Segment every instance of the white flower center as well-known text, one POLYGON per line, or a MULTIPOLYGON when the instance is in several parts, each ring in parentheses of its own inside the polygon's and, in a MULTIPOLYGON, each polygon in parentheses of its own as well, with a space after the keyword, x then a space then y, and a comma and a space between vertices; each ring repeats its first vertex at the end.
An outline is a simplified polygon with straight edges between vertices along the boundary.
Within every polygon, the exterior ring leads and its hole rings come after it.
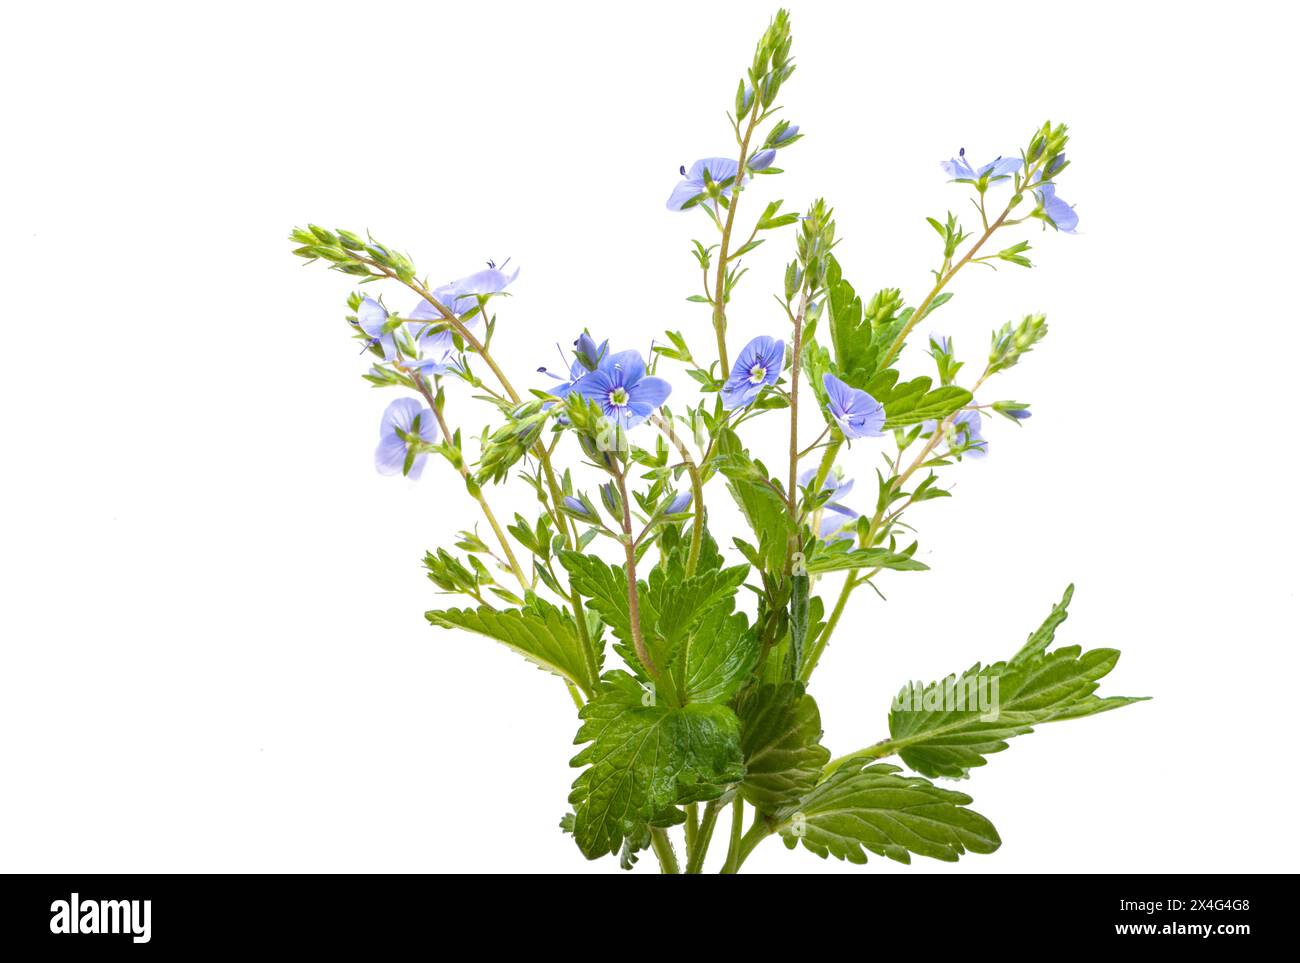
POLYGON ((760 384, 766 379, 766 368, 760 364, 756 364, 751 368, 749 380, 754 384, 760 384))
POLYGON ((609 403, 614 406, 619 407, 625 406, 628 401, 628 393, 624 388, 619 387, 612 390, 609 394, 609 403))

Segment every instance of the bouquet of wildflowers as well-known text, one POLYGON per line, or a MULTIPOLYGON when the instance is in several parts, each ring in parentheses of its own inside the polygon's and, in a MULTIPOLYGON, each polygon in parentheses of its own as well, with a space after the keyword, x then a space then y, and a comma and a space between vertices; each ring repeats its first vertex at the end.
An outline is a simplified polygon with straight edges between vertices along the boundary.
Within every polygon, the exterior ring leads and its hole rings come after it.
POLYGON ((964 461, 987 456, 990 421, 1021 425, 1031 414, 1022 400, 989 400, 992 379, 1019 363, 1048 333, 1042 314, 994 329, 986 357, 960 359, 950 338, 931 331, 955 276, 969 265, 1031 267, 1025 227, 1071 234, 1079 218, 1056 191, 1068 163, 1066 126, 1043 123, 1019 151, 979 164, 960 152, 941 167, 975 207, 974 219, 929 218, 942 246, 932 288, 911 307, 896 287, 861 297, 835 257, 836 224, 831 207, 817 199, 801 214, 782 210, 782 201, 750 202, 804 135, 779 113, 779 96, 794 71, 788 14, 773 17, 734 93, 734 154, 684 166, 667 206, 707 235, 693 244, 699 329, 713 329, 704 354, 695 335, 669 330, 647 357, 589 331, 576 332, 564 370, 515 379, 502 370, 492 353, 497 307, 519 270, 508 262, 432 287, 406 255, 368 235, 313 226, 292 231, 297 256, 326 262, 364 287, 349 297, 347 322, 373 363, 365 379, 400 395, 382 412, 375 461, 380 473, 420 478, 431 458, 459 476, 487 526, 425 556, 429 577, 441 592, 467 601, 426 612, 429 623, 494 638, 562 680, 577 707, 576 776, 561 825, 587 858, 616 855, 625 869, 651 849, 664 872, 700 873, 726 809, 723 872, 734 873, 767 838, 859 863, 872 854, 907 862, 915 854, 946 860, 997 849, 999 834, 967 796, 934 781, 965 776, 1038 724, 1099 713, 1136 700, 1094 694, 1119 657, 1115 650, 1052 645, 1071 598, 1071 588, 1011 657, 900 690, 877 740, 832 759, 809 684, 854 592, 883 578, 923 571, 909 520, 917 505, 950 496, 944 482, 964 461), (768 242, 791 245, 793 257, 773 286, 777 305, 738 337, 727 309, 748 252, 768 242), (493 487, 510 483, 535 491, 538 514, 503 522, 491 509, 493 487), (789 441, 778 465, 765 464, 746 447, 745 437, 758 423, 789 441), (470 404, 486 405, 495 424, 471 451, 458 426, 470 404), (907 347, 934 373, 904 379, 898 367, 907 347), (875 492, 855 490, 846 468, 874 469, 875 492), (718 544, 728 512, 743 536, 718 544), (801 432, 800 409, 819 413, 817 430, 801 432))

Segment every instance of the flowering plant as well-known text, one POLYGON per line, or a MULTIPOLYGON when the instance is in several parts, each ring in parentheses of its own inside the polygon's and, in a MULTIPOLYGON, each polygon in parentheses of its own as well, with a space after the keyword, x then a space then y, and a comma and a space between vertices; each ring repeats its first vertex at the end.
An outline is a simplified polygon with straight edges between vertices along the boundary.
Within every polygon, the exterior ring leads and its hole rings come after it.
POLYGON ((437 589, 475 603, 426 612, 429 623, 490 636, 562 679, 579 710, 577 775, 561 825, 588 859, 617 854, 626 869, 650 848, 665 872, 701 872, 721 813, 730 809, 730 834, 722 871, 736 873, 754 848, 772 835, 825 856, 864 863, 868 852, 907 862, 913 853, 945 860, 996 850, 999 836, 966 796, 931 780, 963 777, 1038 723, 1095 714, 1136 700, 1094 694, 1119 657, 1113 649, 1051 648, 1072 589, 1014 656, 927 684, 907 684, 888 713, 888 737, 832 760, 808 686, 854 592, 886 574, 922 572, 906 518, 918 504, 949 496, 941 481, 962 462, 987 455, 986 418, 996 415, 1017 426, 1031 416, 1028 403, 986 399, 990 379, 1018 364, 1048 333, 1041 314, 999 327, 978 373, 967 379, 951 338, 932 333, 921 348, 936 374, 903 378, 899 360, 917 328, 949 300, 951 280, 969 264, 1031 266, 1023 238, 996 249, 990 239, 1020 225, 1073 233, 1079 218, 1055 192, 1066 161, 1067 127, 1044 123, 1020 150, 977 166, 961 151, 941 167, 975 205, 979 223, 968 231, 954 214, 928 219, 943 244, 933 286, 913 308, 891 287, 861 298, 837 261, 834 212, 822 199, 795 215, 774 199, 738 231, 748 195, 804 135, 778 114, 778 97, 794 70, 788 14, 780 10, 765 30, 734 97, 735 155, 684 165, 667 205, 713 234, 692 247, 704 288, 689 298, 711 322, 717 356, 703 359, 673 330, 645 356, 582 331, 561 372, 541 371, 522 391, 491 354, 499 301, 519 272, 507 262, 432 288, 407 256, 369 236, 312 226, 292 231, 296 254, 357 278, 370 290, 385 283, 414 300, 400 313, 379 297, 352 293, 347 321, 373 362, 366 380, 405 392, 382 413, 377 470, 419 479, 431 455, 448 463, 482 511, 491 540, 470 531, 424 558, 437 589), (729 343, 729 303, 747 253, 780 234, 793 235, 794 254, 779 285, 773 319, 734 354, 729 343), (473 456, 450 421, 457 384, 488 405, 497 422, 473 456), (502 525, 489 504, 489 490, 508 481, 528 485, 542 508, 502 525), (775 471, 747 449, 741 431, 759 421, 788 437, 787 453, 775 471), (873 501, 846 476, 849 460, 880 462, 873 501), (729 559, 715 538, 729 506, 746 526, 729 559), (686 373, 698 394, 683 401, 663 374, 686 373), (801 434, 800 412, 820 414, 820 431, 801 434), (838 579, 838 594, 828 607, 819 590, 838 579), (681 826, 684 860, 672 840, 681 826))

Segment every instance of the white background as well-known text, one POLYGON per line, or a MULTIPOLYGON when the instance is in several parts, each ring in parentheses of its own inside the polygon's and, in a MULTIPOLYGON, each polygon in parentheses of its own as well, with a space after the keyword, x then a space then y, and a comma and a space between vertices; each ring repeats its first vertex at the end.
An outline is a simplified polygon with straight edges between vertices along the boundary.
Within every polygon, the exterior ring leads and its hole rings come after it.
MULTIPOLYGON (((0 869, 8 871, 463 870, 612 871, 613 861, 588 865, 555 824, 565 809, 575 712, 561 684, 485 638, 430 629, 421 612, 439 604, 419 558, 474 520, 474 506, 445 465, 431 463, 422 483, 377 476, 371 463, 380 411, 393 396, 370 389, 342 318, 349 279, 290 257, 287 230, 307 221, 374 231, 439 283, 510 255, 524 270, 500 307, 499 354, 521 384, 583 325, 641 350, 665 327, 681 328, 702 356, 712 340, 687 245, 707 224, 663 209, 681 163, 734 150, 724 116, 769 7, 661 2, 650 4, 29 4, 8 13, 0 253, 6 302, 0 707, 0 869)), ((1022 737, 964 785, 1005 838, 994 856, 852 868, 766 843, 747 865, 755 871, 947 872, 1275 870, 1293 866, 1296 517, 1294 506, 1293 97, 1291 12, 1266 4, 831 4, 794 4, 796 72, 783 101, 807 135, 745 201, 783 197, 796 208, 822 193, 836 206, 846 273, 861 289, 900 285, 913 303, 926 291, 937 239, 922 218, 967 203, 937 165, 964 145, 977 160, 1015 151, 1046 117, 1072 124, 1071 165, 1059 188, 1082 217, 1078 237, 1033 232, 1035 270, 964 271, 934 322, 976 366, 991 327, 1039 309, 1050 315, 1049 339, 990 393, 1033 402, 1029 425, 990 424, 991 457, 951 472, 955 497, 914 512, 928 573, 882 578, 887 604, 861 590, 814 680, 830 748, 839 754, 882 738, 889 699, 901 684, 1011 655, 1071 579, 1079 589, 1060 641, 1125 651, 1104 692, 1155 695, 1155 701, 1022 737)), ((786 238, 757 251, 732 311, 733 347, 756 333, 785 334, 771 297, 791 248, 786 238)), ((477 435, 488 415, 453 387, 450 419, 477 435)), ((843 460, 869 499, 875 454, 862 443, 843 460)), ((669 371, 682 401, 692 382, 669 371)))

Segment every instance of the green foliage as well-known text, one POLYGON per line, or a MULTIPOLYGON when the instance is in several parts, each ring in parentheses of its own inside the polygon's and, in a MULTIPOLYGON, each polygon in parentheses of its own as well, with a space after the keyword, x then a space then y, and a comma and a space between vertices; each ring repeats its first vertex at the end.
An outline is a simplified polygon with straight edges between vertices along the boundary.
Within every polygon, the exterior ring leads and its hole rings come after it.
POLYGON ((1057 626, 1065 620, 1074 587, 1070 586, 1043 624, 1011 660, 981 667, 978 663, 960 676, 953 675, 925 686, 911 682, 899 694, 889 720, 891 744, 910 768, 927 776, 965 777, 971 768, 986 764, 986 756, 1006 749, 1008 738, 1033 732, 1033 726, 1047 722, 1084 717, 1144 700, 1133 697, 1097 697, 1098 682, 1114 668, 1121 653, 1105 648, 1084 651, 1078 646, 1066 646, 1047 653, 1057 626))
MULTIPOLYGON (((735 691, 757 655, 745 615, 733 615, 736 595, 749 566, 721 567, 722 558, 715 550, 702 556, 697 575, 685 577, 681 551, 668 552, 645 580, 637 580, 641 634, 654 665, 669 672, 659 677, 660 697, 670 702, 711 701, 735 691)), ((634 651, 625 569, 577 552, 562 552, 560 558, 574 588, 578 590, 620 641, 616 648, 641 681, 650 681, 634 651)))
MULTIPOLYGON (((1031 267, 1028 240, 992 236, 1007 227, 1051 221, 1044 189, 1066 169, 1067 128, 1047 123, 1030 134, 1014 173, 1005 164, 954 182, 978 214, 927 219, 943 244, 914 308, 891 286, 860 296, 834 254, 841 239, 831 204, 819 197, 800 214, 763 195, 778 157, 804 136, 776 99, 794 71, 789 15, 773 17, 734 88, 728 85, 731 133, 742 150, 734 173, 707 170, 673 191, 688 219, 711 234, 690 244, 691 294, 713 337, 684 325, 652 343, 646 375, 675 382, 672 398, 633 427, 622 423, 608 405, 633 404, 630 383, 597 400, 573 383, 629 344, 604 342, 585 328, 564 365, 568 385, 512 381, 492 352, 497 318, 488 307, 514 275, 496 266, 438 291, 457 291, 445 305, 407 257, 368 235, 310 225, 291 232, 296 256, 325 262, 357 284, 397 289, 368 298, 352 289, 343 318, 371 368, 362 376, 374 387, 403 389, 419 410, 427 403, 439 416, 437 443, 385 420, 381 464, 417 476, 426 459, 455 472, 443 512, 482 511, 482 533, 471 524, 423 561, 437 590, 467 597, 479 607, 428 611, 431 624, 488 635, 565 680, 579 711, 577 775, 562 825, 589 859, 611 853, 629 870, 648 848, 672 868, 666 830, 685 823, 687 871, 699 871, 722 806, 735 802, 738 831, 746 806, 756 811, 749 830, 733 834, 727 870, 736 870, 754 845, 771 833, 823 855, 864 863, 868 852, 907 862, 913 853, 944 860, 996 850, 999 835, 962 794, 935 787, 929 778, 962 777, 1040 723, 1093 715, 1138 700, 1096 695, 1119 653, 1068 646, 1049 651, 1071 592, 1012 659, 903 689, 889 717, 889 737, 828 762, 818 704, 805 688, 855 589, 925 569, 911 522, 940 508, 963 447, 937 446, 953 430, 924 431, 965 409, 991 411, 1023 426, 1030 405, 988 396, 987 379, 1017 365, 1047 334, 1042 314, 995 329, 987 359, 961 356, 952 337, 937 332, 920 358, 900 356, 919 324, 952 298, 953 277, 966 265, 1031 267), (748 254, 769 241, 793 247, 782 274, 769 280, 778 314, 728 332, 732 294, 753 261, 748 254), (758 393, 742 399, 732 383, 734 351, 760 332, 786 341, 786 358, 737 371, 758 393), (720 481, 746 523, 727 558, 706 529, 728 505, 720 481), (824 388, 828 374, 871 396, 833 415, 824 388), (523 483, 528 504, 502 509, 488 484, 523 483), (435 304, 433 320, 406 318, 392 306, 415 298, 435 304), (810 403, 819 406, 827 429, 816 438, 799 429, 810 403), (449 331, 454 357, 431 357, 433 332, 449 331), (604 673, 606 641, 626 666, 604 673), (460 403, 488 404, 487 420, 462 412, 460 403), (902 378, 918 360, 937 375, 902 378), (918 775, 876 762, 894 754, 918 775), (850 475, 867 480, 850 499, 850 475), (476 461, 462 439, 481 444, 476 461)), ((867 633, 873 644, 915 645, 915 639, 867 633)), ((403 531, 412 521, 394 504, 393 521, 403 531)), ((602 318, 592 327, 617 331, 617 318, 602 318)))
POLYGON ((574 743, 590 743, 575 756, 570 765, 587 767, 575 780, 569 801, 574 807, 573 832, 579 847, 588 859, 620 852, 626 839, 639 840, 649 826, 673 825, 683 818, 676 806, 715 798, 744 776, 738 722, 734 712, 725 706, 703 703, 674 708, 646 701, 651 697, 629 674, 616 670, 603 676, 598 694, 579 713, 582 723, 574 743))
POLYGON ((740 720, 745 776, 740 788, 743 798, 764 813, 772 813, 800 802, 815 786, 830 755, 820 743, 822 733, 820 715, 815 701, 797 681, 778 684, 761 684, 746 690, 737 701, 736 712, 740 720))
POLYGON ((859 771, 841 770, 828 777, 803 798, 795 810, 783 813, 779 829, 789 849, 799 843, 823 858, 829 855, 855 863, 867 862, 866 850, 908 864, 912 853, 953 862, 966 852, 986 854, 997 850, 1001 841, 993 825, 983 816, 965 807, 973 801, 968 795, 938 788, 923 778, 901 776, 897 767, 880 764, 859 771))
POLYGON ((702 618, 681 649, 672 666, 677 678, 677 684, 685 702, 727 702, 750 676, 758 662, 760 651, 756 630, 748 624, 748 618, 742 613, 731 613, 728 606, 716 605, 702 618))
POLYGON ((572 616, 543 600, 534 598, 526 608, 499 610, 484 606, 474 609, 431 610, 424 614, 431 624, 447 628, 462 628, 500 641, 539 666, 566 679, 588 696, 595 691, 599 666, 591 661, 578 634, 576 624, 572 616))
POLYGON ((832 345, 835 352, 835 363, 838 376, 853 387, 864 389, 880 371, 884 353, 910 316, 910 312, 904 309, 901 293, 898 289, 884 289, 874 294, 865 307, 853 287, 842 275, 842 268, 833 255, 827 258, 826 299, 832 345))
POLYGON ((910 546, 908 550, 901 552, 880 548, 848 549, 843 541, 824 548, 807 562, 808 572, 820 574, 853 569, 872 569, 879 568, 900 571, 925 571, 930 567, 910 557, 917 545, 910 546))
POLYGON ((790 539, 795 533, 784 496, 761 463, 751 458, 733 430, 724 429, 718 434, 718 468, 728 480, 728 488, 758 541, 757 548, 747 553, 752 563, 765 570, 778 570, 784 565, 790 539))

